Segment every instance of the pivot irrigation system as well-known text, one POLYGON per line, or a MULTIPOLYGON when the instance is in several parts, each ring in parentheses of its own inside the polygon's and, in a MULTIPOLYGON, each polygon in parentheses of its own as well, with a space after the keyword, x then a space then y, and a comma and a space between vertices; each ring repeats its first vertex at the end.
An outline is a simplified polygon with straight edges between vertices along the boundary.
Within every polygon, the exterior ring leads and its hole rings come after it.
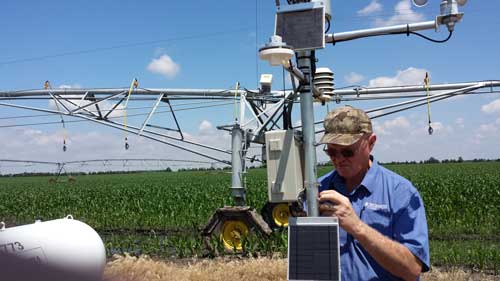
POLYGON ((46 173, 50 173, 55 175, 55 178, 51 179, 53 181, 58 181, 59 177, 64 174, 70 175, 69 174, 71 168, 80 170, 87 168, 87 172, 111 172, 113 167, 118 171, 133 168, 141 170, 151 170, 151 167, 155 167, 158 170, 165 170, 172 167, 190 165, 209 165, 214 169, 216 162, 191 160, 172 159, 160 158, 123 158, 119 159, 115 158, 104 158, 102 159, 96 159, 80 160, 60 162, 46 161, 28 160, 6 159, 0 159, 0 167, 3 175, 12 175, 5 171, 9 169, 15 169, 21 167, 25 167, 44 166, 46 173), (90 166, 95 167, 100 167, 102 170, 90 169, 90 166))
MULTIPOLYGON (((167 89, 141 88, 137 79, 133 79, 129 88, 53 89, 48 80, 42 90, 0 91, 0 106, 36 111, 51 115, 58 115, 64 128, 69 118, 84 120, 117 129, 125 132, 124 147, 129 150, 128 134, 133 134, 209 159, 210 163, 217 162, 232 166, 231 194, 236 206, 226 206, 215 211, 202 233, 209 245, 209 237, 214 234, 219 235, 228 250, 241 250, 243 237, 253 231, 268 235, 275 229, 288 226, 290 217, 305 215, 305 211, 312 220, 293 219, 289 222, 300 230, 305 225, 334 225, 339 230, 334 217, 327 221, 319 220, 317 200, 308 200, 307 211, 302 209, 304 198, 318 198, 316 146, 316 134, 324 132, 315 128, 323 120, 314 120, 314 101, 323 104, 334 102, 338 103, 371 100, 397 100, 387 105, 365 110, 372 119, 422 106, 461 95, 480 95, 499 92, 500 80, 478 81, 463 83, 429 84, 429 76, 425 77, 423 85, 412 85, 389 87, 354 87, 335 90, 333 73, 328 67, 317 67, 318 62, 315 51, 326 47, 327 43, 339 44, 345 41, 368 37, 399 34, 404 35, 416 35, 435 42, 443 43, 451 37, 457 24, 463 16, 459 11, 459 7, 465 4, 466 0, 442 0, 440 4, 440 14, 431 21, 336 33, 326 33, 325 28, 332 20, 329 0, 287 0, 285 4, 276 0, 276 13, 274 34, 266 45, 259 50, 260 58, 289 72, 293 89, 277 91, 272 89, 272 75, 261 74, 260 89, 245 89, 238 84, 232 89, 167 89), (218 129, 231 132, 231 149, 220 148, 193 141, 183 133, 181 121, 177 116, 177 112, 185 109, 178 101, 207 101, 215 105, 226 105, 239 101, 239 116, 230 124, 220 125, 218 129), (245 173, 249 162, 263 162, 267 165, 269 201, 260 213, 246 203, 245 173), (128 104, 137 104, 146 101, 154 102, 144 120, 138 124, 127 123, 127 111, 132 109, 128 104), (417 31, 437 29, 443 25, 448 32, 448 38, 441 41, 428 38, 417 31), (160 111, 171 115, 168 124, 158 124, 151 121, 161 105, 168 107, 168 111, 160 111), (41 108, 21 104, 27 100, 52 100, 56 108, 41 108), (292 115, 296 105, 300 107, 300 126, 294 126, 292 115), (262 153, 250 155, 252 145, 261 146, 262 153), (246 118, 247 110, 252 118, 246 118)), ((294 263, 301 254, 301 249, 289 243, 289 264, 294 263)), ((289 279, 294 280, 299 272, 289 267, 289 279)), ((416 6, 426 5, 426 0, 412 0, 416 6)), ((428 133, 433 134, 432 122, 429 117, 428 133)), ((62 148, 66 150, 66 139, 62 148)), ((339 247, 332 244, 331 248, 339 247)))

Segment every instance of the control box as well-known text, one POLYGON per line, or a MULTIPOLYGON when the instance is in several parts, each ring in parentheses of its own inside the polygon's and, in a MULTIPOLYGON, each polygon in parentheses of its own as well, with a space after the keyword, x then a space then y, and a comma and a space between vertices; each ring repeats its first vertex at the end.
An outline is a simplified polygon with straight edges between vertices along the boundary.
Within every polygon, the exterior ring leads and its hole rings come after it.
POLYGON ((295 136, 293 130, 274 130, 265 133, 268 185, 268 196, 269 202, 275 203, 288 202, 293 202, 297 201, 299 194, 304 190, 303 161, 303 151, 301 143, 295 136))

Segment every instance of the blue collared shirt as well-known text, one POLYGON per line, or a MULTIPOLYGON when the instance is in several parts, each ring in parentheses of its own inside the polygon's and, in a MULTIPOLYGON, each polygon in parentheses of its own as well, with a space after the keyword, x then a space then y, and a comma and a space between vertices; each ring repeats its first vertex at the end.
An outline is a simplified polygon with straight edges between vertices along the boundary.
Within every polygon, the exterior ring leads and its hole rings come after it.
MULTIPOLYGON (((429 270, 430 260, 429 255, 428 232, 426 216, 423 202, 418 192, 411 182, 399 175, 377 164, 372 156, 372 164, 359 186, 348 194, 344 180, 335 170, 318 179, 320 184, 319 191, 333 189, 349 198, 353 208, 362 221, 386 236, 404 245, 422 262, 424 272, 429 270)), ((365 250, 360 243, 344 230, 340 228, 339 236, 342 280, 400 280, 380 266, 365 250)))

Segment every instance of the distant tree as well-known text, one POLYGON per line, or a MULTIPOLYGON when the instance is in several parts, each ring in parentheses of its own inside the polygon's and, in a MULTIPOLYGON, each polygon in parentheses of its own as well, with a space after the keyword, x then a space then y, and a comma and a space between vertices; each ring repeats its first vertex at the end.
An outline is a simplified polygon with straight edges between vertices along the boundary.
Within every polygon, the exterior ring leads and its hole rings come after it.
POLYGON ((437 159, 431 156, 428 160, 424 161, 424 163, 439 163, 441 162, 437 159))
POLYGON ((457 160, 457 162, 461 163, 465 161, 463 159, 460 155, 457 160))

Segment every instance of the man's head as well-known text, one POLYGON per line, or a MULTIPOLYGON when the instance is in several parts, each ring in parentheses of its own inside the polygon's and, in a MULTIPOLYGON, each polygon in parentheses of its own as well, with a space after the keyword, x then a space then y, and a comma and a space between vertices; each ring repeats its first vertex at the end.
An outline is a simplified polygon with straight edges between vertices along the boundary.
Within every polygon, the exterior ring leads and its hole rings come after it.
POLYGON ((347 146, 354 144, 366 134, 372 134, 372 125, 369 117, 364 111, 348 106, 344 106, 328 113, 324 121, 325 134, 319 142, 327 145, 328 143, 347 146))
POLYGON ((344 106, 328 113, 324 121, 325 134, 319 142, 326 145, 326 152, 330 157, 337 170, 340 175, 346 178, 350 178, 356 176, 369 167, 369 156, 373 148, 376 141, 376 137, 372 130, 372 125, 370 119, 364 111, 348 106, 344 106))

